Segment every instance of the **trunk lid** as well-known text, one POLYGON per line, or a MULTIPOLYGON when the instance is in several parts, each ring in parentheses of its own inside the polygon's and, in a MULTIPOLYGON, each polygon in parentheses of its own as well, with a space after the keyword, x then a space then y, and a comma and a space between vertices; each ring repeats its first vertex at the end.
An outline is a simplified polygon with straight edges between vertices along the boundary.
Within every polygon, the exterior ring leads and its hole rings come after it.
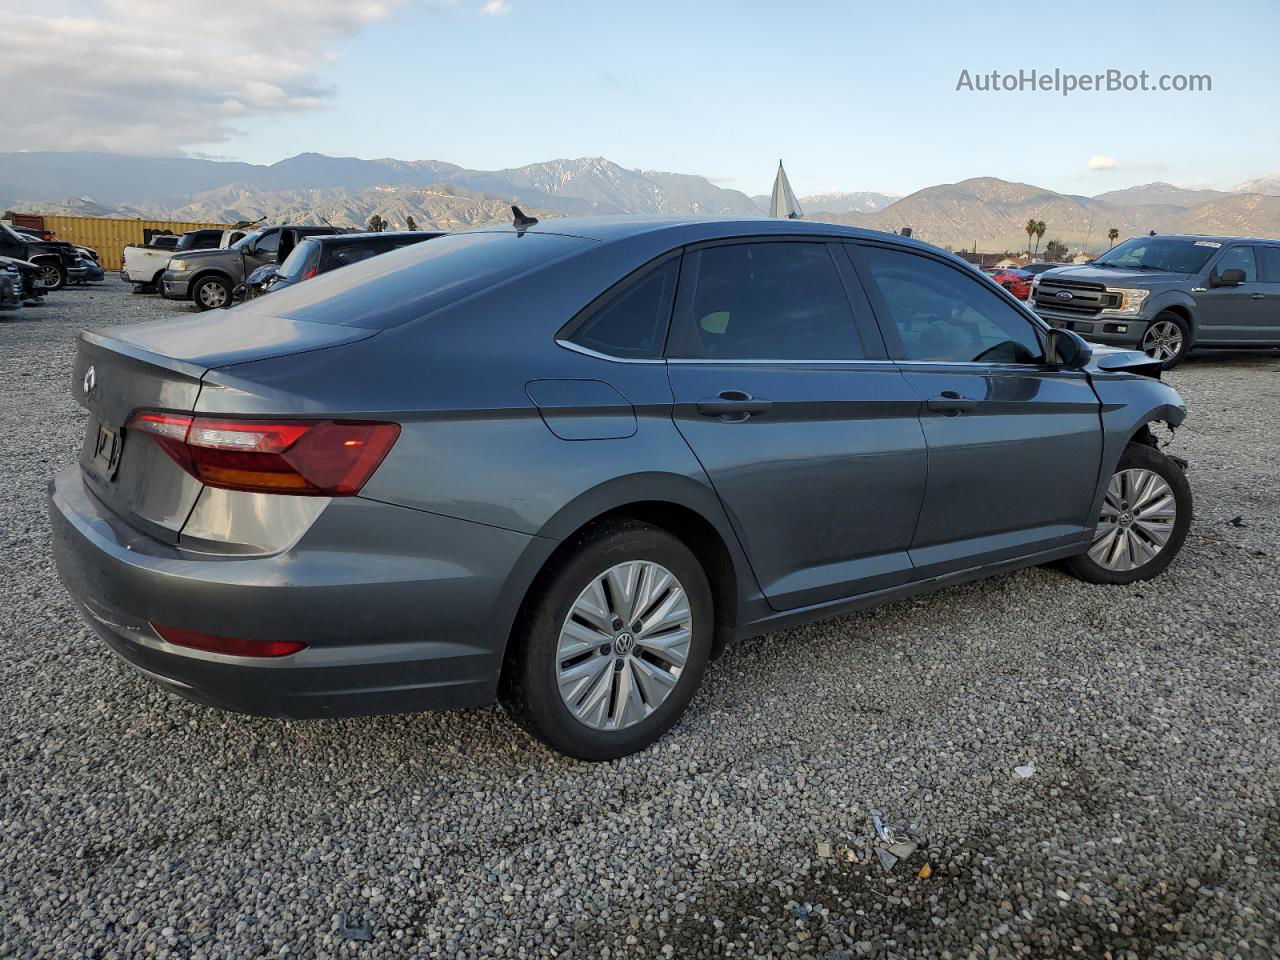
POLYGON ((309 351, 365 339, 378 331, 258 316, 241 318, 233 309, 208 320, 208 314, 104 331, 81 332, 71 384, 72 394, 89 414, 79 460, 86 484, 105 505, 141 530, 162 541, 175 543, 204 486, 174 462, 154 440, 126 428, 132 415, 143 410, 190 414, 196 407, 204 374, 212 367, 309 351))

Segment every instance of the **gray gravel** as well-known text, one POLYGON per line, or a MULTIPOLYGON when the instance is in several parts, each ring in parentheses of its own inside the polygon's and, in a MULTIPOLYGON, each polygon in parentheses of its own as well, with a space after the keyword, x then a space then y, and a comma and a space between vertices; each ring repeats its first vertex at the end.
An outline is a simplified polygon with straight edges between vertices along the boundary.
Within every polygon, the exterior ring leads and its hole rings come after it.
POLYGON ((134 295, 114 279, 92 291, 68 290, 0 322, 0 516, 4 577, 0 606, 0 957, 179 958, 521 956, 1275 957, 1280 954, 1280 645, 1276 633, 1280 528, 1280 358, 1255 355, 1193 359, 1170 376, 1193 410, 1172 449, 1190 459, 1198 514, 1182 557, 1159 581, 1126 588, 1089 587, 1052 570, 1032 570, 745 643, 713 666, 688 718, 657 747, 629 760, 592 767, 558 758, 517 730, 499 710, 294 724, 221 713, 173 699, 127 671, 77 621, 50 563, 43 491, 51 473, 75 454, 82 422, 66 383, 76 328, 182 314, 186 308, 134 295), (870 857, 869 810, 900 828, 916 822, 926 844, 887 875, 870 857), (368 942, 341 935, 368 922, 368 942))

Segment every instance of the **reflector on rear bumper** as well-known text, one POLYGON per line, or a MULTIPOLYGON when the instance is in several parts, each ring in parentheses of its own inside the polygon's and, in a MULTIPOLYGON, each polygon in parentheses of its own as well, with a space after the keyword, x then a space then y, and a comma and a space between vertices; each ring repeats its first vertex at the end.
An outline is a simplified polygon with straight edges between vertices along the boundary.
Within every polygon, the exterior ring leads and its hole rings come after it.
POLYGON ((306 645, 300 642, 278 641, 265 641, 242 638, 225 638, 185 629, 152 623, 153 630, 166 642, 185 647, 234 656, 270 658, 287 656, 304 649, 306 645))

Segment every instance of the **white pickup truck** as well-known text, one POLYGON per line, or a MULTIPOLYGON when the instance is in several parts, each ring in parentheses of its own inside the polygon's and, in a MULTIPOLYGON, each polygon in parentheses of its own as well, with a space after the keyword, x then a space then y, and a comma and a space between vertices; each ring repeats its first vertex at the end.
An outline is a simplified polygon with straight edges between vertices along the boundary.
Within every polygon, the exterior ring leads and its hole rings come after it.
POLYGON ((160 279, 172 257, 197 249, 225 249, 247 234, 250 229, 235 228, 226 230, 207 229, 195 230, 181 236, 176 247, 164 247, 145 244, 130 244, 125 246, 123 252, 123 266, 120 274, 122 279, 137 286, 136 293, 158 288, 160 279))

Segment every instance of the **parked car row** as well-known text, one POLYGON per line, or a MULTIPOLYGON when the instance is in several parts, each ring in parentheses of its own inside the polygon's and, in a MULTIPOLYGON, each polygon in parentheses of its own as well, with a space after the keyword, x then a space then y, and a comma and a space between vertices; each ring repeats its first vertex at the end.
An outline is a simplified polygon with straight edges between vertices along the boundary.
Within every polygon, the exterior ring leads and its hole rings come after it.
POLYGON ((1280 347, 1280 241, 1238 237, 1187 235, 1152 235, 1128 239, 1086 264, 1053 268, 1034 278, 1030 300, 1035 312, 1053 327, 1073 331, 1094 342, 1139 349, 1168 369, 1181 361, 1196 347, 1222 349, 1280 347))
POLYGON ((52 239, 40 232, 0 223, 0 258, 24 262, 37 268, 40 285, 47 290, 60 290, 69 283, 85 283, 103 280, 103 274, 97 252, 91 249, 52 239))

